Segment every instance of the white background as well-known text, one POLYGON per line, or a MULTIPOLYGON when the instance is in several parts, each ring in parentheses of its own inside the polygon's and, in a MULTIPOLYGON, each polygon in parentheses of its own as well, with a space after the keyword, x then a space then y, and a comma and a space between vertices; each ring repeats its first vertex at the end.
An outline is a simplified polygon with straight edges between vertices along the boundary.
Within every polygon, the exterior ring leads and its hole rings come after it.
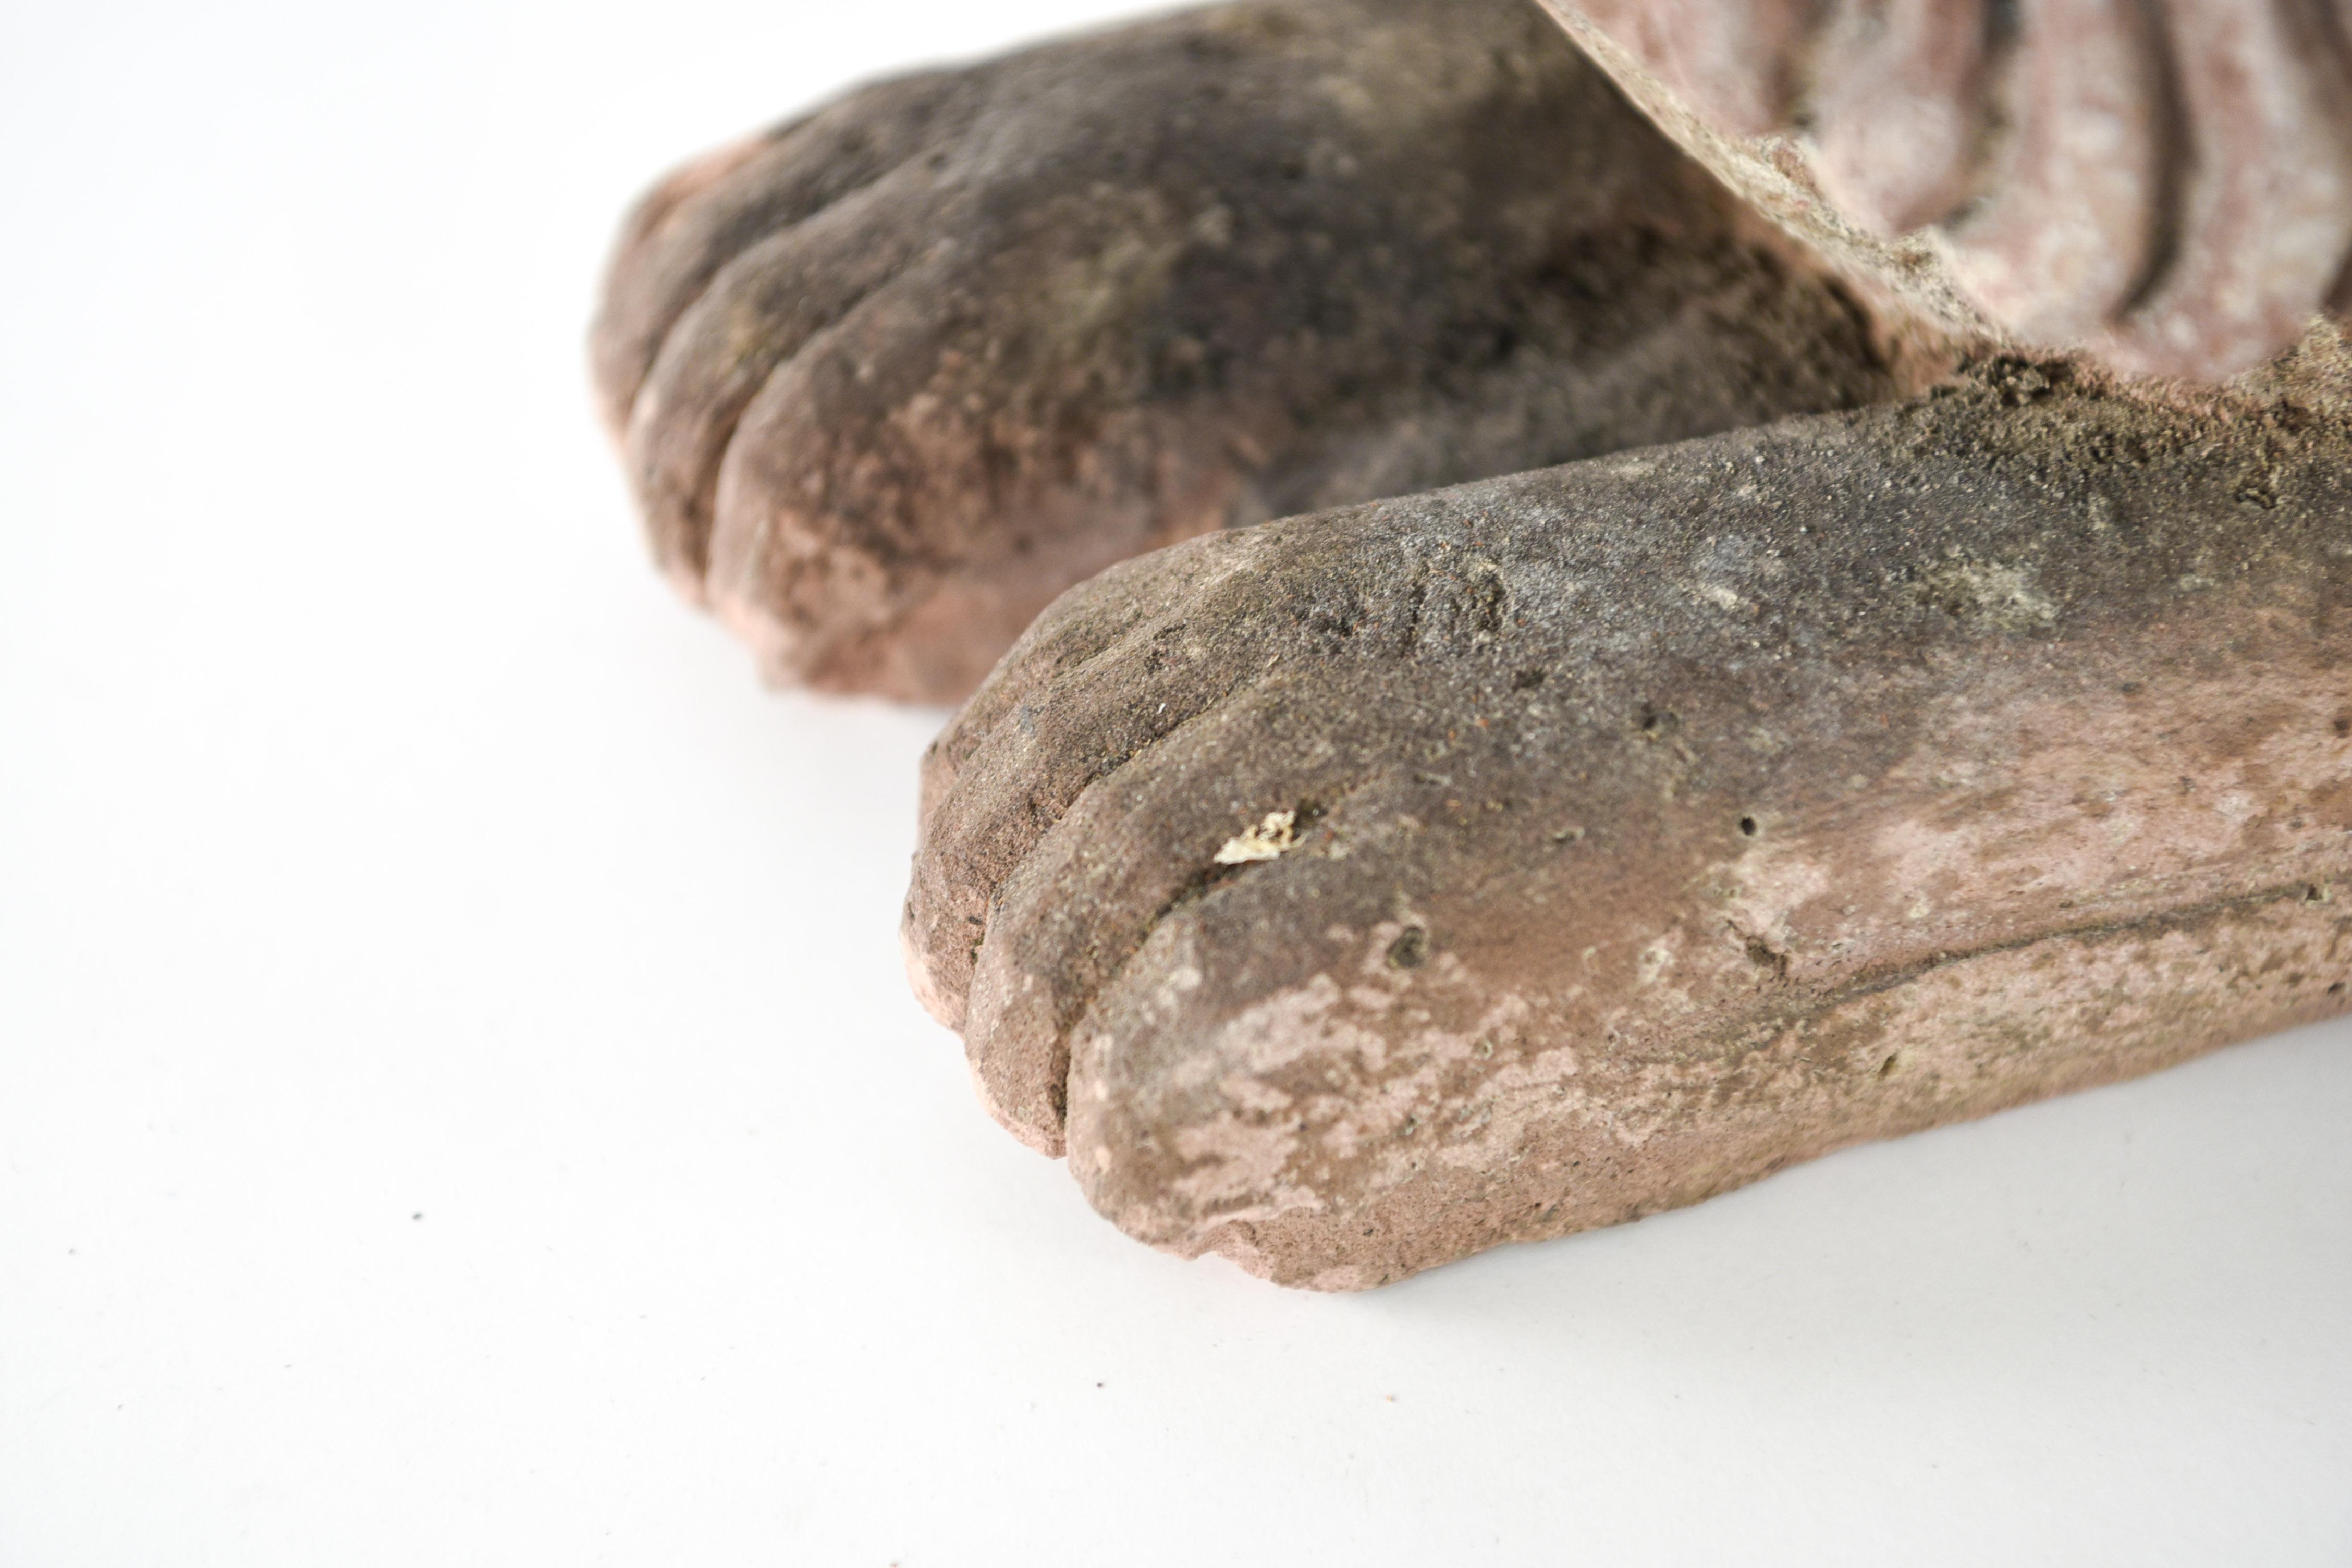
POLYGON ((581 338, 610 226, 661 166, 860 77, 1113 13, 1106 0, 794 4, 45 6, 12 0, 0 24, 0 1564, 50 1565, 1584 1563, 2347 1563, 2352 1552, 2352 1027, 2273 1038, 2147 1081, 1836 1158, 1639 1226, 1485 1257, 1367 1297, 1312 1298, 1145 1251, 1093 1217, 1063 1172, 996 1131, 970 1095, 956 1044, 908 999, 894 944, 919 750, 939 715, 775 695, 648 570, 585 394, 581 338))

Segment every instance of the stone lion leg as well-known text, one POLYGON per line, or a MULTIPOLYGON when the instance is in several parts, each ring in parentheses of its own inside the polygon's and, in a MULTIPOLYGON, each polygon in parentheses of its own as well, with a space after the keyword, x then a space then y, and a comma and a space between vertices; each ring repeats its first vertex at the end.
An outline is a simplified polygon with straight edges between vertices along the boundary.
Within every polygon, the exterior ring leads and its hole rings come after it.
POLYGON ((1989 359, 1945 394, 1856 414, 1822 416, 1199 539, 1114 568, 1055 603, 936 742, 905 934, 918 989, 964 1037, 984 1099, 1013 1131, 1067 1161, 1095 1205, 1131 1235, 1183 1254, 1214 1250, 1289 1285, 1368 1287, 1495 1245, 1609 1224, 1709 1195, 1818 1153, 2138 1073, 2352 1004, 2352 440, 2323 407, 2347 387, 2345 344, 2323 331, 2252 392, 2188 405, 2125 394, 2078 364, 1989 359))
POLYGON ((1895 334, 1645 121, 1528 0, 1252 0, 1033 49, 978 67, 879 84, 675 174, 647 197, 621 237, 593 341, 599 389, 666 572, 747 637, 774 679, 938 701, 962 697, 1054 594, 1136 552, 1226 526, 1904 395, 1948 364, 1928 341, 1895 334))

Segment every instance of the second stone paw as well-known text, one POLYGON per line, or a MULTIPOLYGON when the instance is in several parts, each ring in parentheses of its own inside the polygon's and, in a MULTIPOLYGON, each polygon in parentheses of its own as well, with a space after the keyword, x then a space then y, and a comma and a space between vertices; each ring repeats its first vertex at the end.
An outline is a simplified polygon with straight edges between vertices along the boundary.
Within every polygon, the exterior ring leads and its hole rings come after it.
POLYGON ((1113 562, 1188 534, 1899 395, 1940 367, 1909 352, 1628 107, 1538 9, 1518 0, 1260 0, 1046 46, 971 68, 883 83, 680 172, 649 195, 621 237, 594 340, 599 388, 665 570, 751 642, 772 679, 940 702, 961 697, 1052 596, 1113 562))

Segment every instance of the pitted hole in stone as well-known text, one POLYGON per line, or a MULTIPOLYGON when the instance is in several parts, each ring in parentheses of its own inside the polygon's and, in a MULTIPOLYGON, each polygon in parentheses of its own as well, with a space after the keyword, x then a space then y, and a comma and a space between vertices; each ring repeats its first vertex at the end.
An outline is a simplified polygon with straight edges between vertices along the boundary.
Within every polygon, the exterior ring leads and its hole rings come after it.
POLYGON ((1511 689, 1516 690, 1530 690, 1540 687, 1547 678, 1547 671, 1540 668, 1527 668, 1515 673, 1511 680, 1511 689))
POLYGON ((1786 952, 1777 950, 1761 938, 1743 935, 1744 952, 1748 960, 1759 968, 1769 970, 1776 978, 1787 979, 1790 960, 1786 952))
POLYGON ((1757 821, 1753 816, 1744 816, 1739 819, 1738 825, 1739 830, 1743 836, 1752 837, 1758 836, 1759 828, 1757 821))
POLYGON ((2324 903, 2332 901, 2332 890, 2322 884, 2306 885, 2304 894, 2304 900, 2312 903, 2324 903))
POLYGON ((1886 1056, 1877 1069, 1876 1077, 1882 1080, 1889 1079, 1895 1073, 1900 1064, 1900 1052, 1895 1052, 1886 1056))
POLYGON ((1408 970, 1418 969, 1426 963, 1428 957, 1427 931, 1420 926, 1407 927, 1391 944, 1386 954, 1387 963, 1392 967, 1408 970))
POLYGON ((2339 996, 2345 994, 2347 989, 2346 983, 2339 981, 2329 985, 2327 989, 2327 994, 2334 996, 2339 996))

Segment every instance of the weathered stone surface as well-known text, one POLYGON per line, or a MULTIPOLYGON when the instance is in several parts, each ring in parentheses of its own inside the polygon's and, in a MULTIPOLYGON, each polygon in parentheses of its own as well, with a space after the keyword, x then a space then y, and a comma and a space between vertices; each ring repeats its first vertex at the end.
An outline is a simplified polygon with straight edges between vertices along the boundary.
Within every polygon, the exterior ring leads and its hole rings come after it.
POLYGON ((2352 941, 2352 453, 2340 403, 2352 358, 2331 331, 2261 382, 2193 404, 2121 395, 2084 366, 1990 360, 1948 393, 1202 538, 1112 569, 1054 605, 933 747, 906 937, 918 990, 965 1038, 984 1098, 1016 1134, 1067 1159, 1095 1205, 1133 1236, 1184 1254, 1213 1250, 1290 1285, 1367 1287, 1494 1245, 1607 1224, 1706 1196, 1827 1151, 2158 1068, 2218 1045, 2347 1009, 2352 941))
POLYGON ((750 639, 775 679, 939 701, 961 697, 1055 592, 1137 551, 1234 524, 1899 395, 1949 362, 1937 347, 1891 332, 1636 114, 1535 8, 1518 0, 1273 0, 1214 8, 875 87, 679 172, 647 197, 621 237, 593 342, 598 384, 666 572, 750 639))
POLYGON ((1067 584, 932 749, 905 939, 918 991, 965 1039, 984 1099, 1134 1236, 1318 1288, 1368 1287, 1478 1249, 1685 1204, 1829 1150, 2146 1070, 2348 1005, 2352 927, 2352 351, 2330 326, 2273 360, 2338 280, 2352 223, 2352 69, 2337 15, 2285 2, 1546 0, 1664 136, 1517 0, 1260 0, 882 85, 673 175, 624 233, 594 342, 599 384, 667 571, 750 638, 776 679, 936 700, 959 695, 1067 584), (1577 458, 1591 460, 1406 499, 1239 524, 1577 458), (2256 365, 2221 389, 2111 379, 2111 368, 2212 378, 2256 365))
POLYGON ((2129 373, 2218 381, 2267 361, 2296 340, 2314 313, 2339 299, 2352 247, 2352 39, 2342 7, 2289 0, 2039 0, 2000 5, 1971 0, 1543 0, 1583 46, 1679 142, 1810 245, 1901 300, 1963 330, 1990 329, 2028 345, 2086 351, 2129 373))

